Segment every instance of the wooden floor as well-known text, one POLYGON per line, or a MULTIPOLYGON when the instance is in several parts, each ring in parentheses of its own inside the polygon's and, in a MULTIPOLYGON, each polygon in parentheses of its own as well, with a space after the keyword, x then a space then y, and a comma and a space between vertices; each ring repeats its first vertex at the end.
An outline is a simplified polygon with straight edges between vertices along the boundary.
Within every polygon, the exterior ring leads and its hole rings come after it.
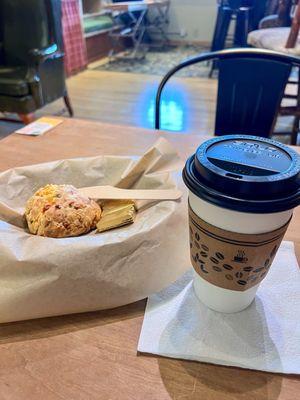
MULTIPOLYGON (((87 70, 67 80, 68 89, 75 113, 75 117, 119 124, 153 128, 154 124, 154 104, 156 91, 160 80, 159 76, 141 74, 87 70)), ((217 86, 217 81, 206 78, 172 78, 164 93, 162 107, 162 128, 180 133, 189 132, 197 134, 213 134, 214 129, 215 105, 217 86)), ((58 114, 62 112, 64 105, 61 99, 36 112, 37 117, 44 115, 58 114)), ((0 139, 16 129, 19 125, 0 122, 0 139)), ((286 130, 284 125, 280 130, 286 130)), ((68 116, 65 111, 63 116, 68 116)))
MULTIPOLYGON (((154 100, 160 77, 152 75, 88 70, 68 79, 67 85, 75 113, 75 117, 114 123, 152 128, 154 123, 154 100)), ((213 133, 213 122, 215 109, 216 81, 207 79, 183 78, 174 78, 166 89, 162 106, 162 120, 163 128, 168 130, 192 132, 202 134, 213 133)), ((36 113, 37 117, 44 115, 60 113, 64 107, 62 100, 57 100, 36 113)), ((0 122, 0 137, 16 129, 18 125, 5 123, 0 122)), ((67 115, 66 111, 63 115, 67 115)))
MULTIPOLYGON (((152 128, 154 123, 154 104, 155 94, 160 80, 158 76, 139 74, 99 71, 88 70, 68 80, 68 89, 75 112, 75 117, 120 124, 131 125, 152 128)), ((162 106, 162 120, 163 128, 175 131, 185 131, 203 134, 212 133, 215 108, 216 82, 208 79, 182 78, 175 78, 166 89, 162 106)), ((37 115, 50 113, 51 114, 59 112, 62 107, 62 102, 60 100, 42 109, 37 115)))

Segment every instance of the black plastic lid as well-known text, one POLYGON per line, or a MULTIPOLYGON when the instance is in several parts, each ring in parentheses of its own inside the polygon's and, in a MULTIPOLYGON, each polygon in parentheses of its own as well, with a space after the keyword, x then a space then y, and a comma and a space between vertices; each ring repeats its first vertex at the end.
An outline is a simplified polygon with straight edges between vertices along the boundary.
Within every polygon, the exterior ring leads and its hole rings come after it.
POLYGON ((245 135, 228 135, 214 138, 204 143, 197 149, 196 153, 187 160, 183 173, 183 178, 186 185, 195 195, 209 202, 225 208, 243 212, 262 213, 272 213, 292 209, 300 204, 300 157, 293 149, 273 140, 245 135))

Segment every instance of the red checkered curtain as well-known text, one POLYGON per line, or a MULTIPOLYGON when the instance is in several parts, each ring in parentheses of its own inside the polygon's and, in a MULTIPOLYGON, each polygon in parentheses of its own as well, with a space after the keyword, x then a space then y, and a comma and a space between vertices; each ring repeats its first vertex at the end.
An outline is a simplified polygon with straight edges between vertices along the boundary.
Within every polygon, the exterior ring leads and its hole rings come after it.
POLYGON ((85 42, 82 30, 80 17, 79 4, 78 0, 62 0, 62 19, 63 35, 65 58, 65 67, 67 76, 76 73, 82 70, 86 67, 87 63, 87 55, 85 42))

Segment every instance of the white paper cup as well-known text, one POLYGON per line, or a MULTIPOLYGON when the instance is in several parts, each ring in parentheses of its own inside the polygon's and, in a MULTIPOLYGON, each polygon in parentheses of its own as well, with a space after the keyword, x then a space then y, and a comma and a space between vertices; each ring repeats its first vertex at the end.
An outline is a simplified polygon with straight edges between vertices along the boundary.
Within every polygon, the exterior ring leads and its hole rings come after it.
POLYGON ((293 209, 300 204, 300 157, 295 151, 273 140, 244 135, 230 135, 214 138, 202 144, 187 161, 183 173, 183 179, 189 191, 189 214, 191 261, 195 270, 194 281, 194 289, 199 300, 215 311, 229 313, 239 312, 249 306, 253 300, 260 283, 267 275, 293 213, 293 209))
MULTIPOLYGON (((283 226, 290 220, 293 210, 288 210, 283 212, 268 214, 254 214, 238 212, 226 209, 216 206, 201 199, 189 190, 189 204, 194 213, 206 222, 219 228, 236 233, 253 234, 258 234, 273 231, 283 226)), ((195 292, 199 300, 212 309, 219 312, 230 313, 239 312, 246 308, 251 304, 255 297, 259 284, 256 285, 245 291, 238 291, 226 289, 216 286, 205 280, 194 270, 194 280, 193 284, 195 292)))

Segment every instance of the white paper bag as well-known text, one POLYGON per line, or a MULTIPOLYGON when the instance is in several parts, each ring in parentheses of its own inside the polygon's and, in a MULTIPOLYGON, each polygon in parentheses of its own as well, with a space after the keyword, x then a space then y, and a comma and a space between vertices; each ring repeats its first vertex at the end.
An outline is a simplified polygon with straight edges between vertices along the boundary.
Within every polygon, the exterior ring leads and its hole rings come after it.
POLYGON ((107 184, 122 187, 149 188, 175 188, 175 183, 169 171, 178 167, 179 161, 168 143, 161 139, 138 162, 133 158, 127 157, 105 156, 58 161, 10 170, 0 174, 0 322, 4 322, 104 309, 120 306, 142 299, 166 286, 178 278, 189 264, 186 202, 173 202, 167 201, 153 204, 141 209, 134 224, 121 228, 99 234, 94 232, 79 237, 58 239, 36 236, 29 233, 22 217, 27 199, 40 187, 48 183, 63 184, 71 184, 77 187, 91 186, 107 184))

